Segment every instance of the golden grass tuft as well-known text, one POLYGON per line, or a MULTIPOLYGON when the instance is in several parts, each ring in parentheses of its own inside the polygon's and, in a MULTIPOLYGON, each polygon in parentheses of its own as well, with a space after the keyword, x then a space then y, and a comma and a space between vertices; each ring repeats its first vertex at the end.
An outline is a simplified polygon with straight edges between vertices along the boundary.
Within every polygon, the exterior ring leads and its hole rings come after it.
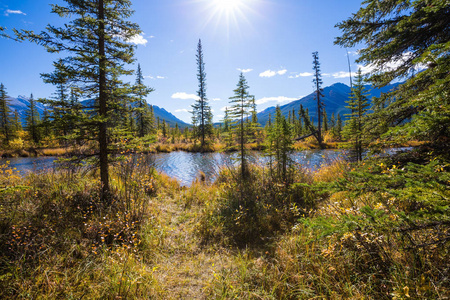
POLYGON ((350 164, 346 161, 342 159, 338 159, 330 163, 323 165, 316 171, 312 174, 313 176, 313 180, 316 182, 331 182, 343 177, 342 176, 350 169, 350 164))

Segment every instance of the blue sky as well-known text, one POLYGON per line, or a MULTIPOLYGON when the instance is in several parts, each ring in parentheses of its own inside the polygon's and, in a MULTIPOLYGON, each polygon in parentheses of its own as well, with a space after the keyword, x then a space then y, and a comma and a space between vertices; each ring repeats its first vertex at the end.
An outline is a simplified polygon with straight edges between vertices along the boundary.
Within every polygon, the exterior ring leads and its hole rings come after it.
MULTIPOLYGON (((165 0, 133 0, 135 13, 131 20, 139 24, 143 33, 133 41, 137 44, 136 65, 129 66, 134 69, 139 61, 145 77, 145 83, 156 90, 147 97, 147 102, 164 108, 186 122, 191 122, 190 110, 197 90, 196 65, 195 57, 198 40, 202 40, 207 78, 207 93, 216 121, 220 120, 236 85, 240 71, 244 71, 252 94, 256 98, 259 111, 277 104, 283 105, 313 92, 312 73, 312 52, 319 51, 324 87, 337 82, 349 83, 346 50, 333 44, 334 38, 341 33, 334 25, 348 18, 360 8, 361 0, 165 0)), ((55 91, 54 86, 43 83, 39 73, 52 72, 52 63, 59 56, 46 52, 42 47, 26 42, 20 43, 0 38, 0 82, 5 85, 8 95, 13 96, 33 94, 35 98, 48 97, 55 91)), ((50 3, 65 4, 60 0, 0 0, 0 26, 39 31, 43 30, 47 24, 60 25, 68 21, 50 13, 50 3)), ((353 73, 357 70, 355 49, 349 49, 353 73)), ((127 80, 134 82, 134 76, 127 80)))

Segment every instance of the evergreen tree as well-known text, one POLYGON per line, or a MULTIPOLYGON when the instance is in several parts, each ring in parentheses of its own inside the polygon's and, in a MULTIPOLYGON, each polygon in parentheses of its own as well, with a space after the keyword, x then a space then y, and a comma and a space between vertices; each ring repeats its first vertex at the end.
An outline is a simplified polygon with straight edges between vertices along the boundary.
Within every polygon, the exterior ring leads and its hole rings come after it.
POLYGON ((342 119, 340 114, 338 114, 338 116, 336 124, 336 128, 337 136, 339 140, 342 138, 342 131, 343 127, 342 123, 343 125, 342 119))
MULTIPOLYGON (((149 88, 143 83, 144 79, 140 65, 139 63, 136 73, 136 81, 134 87, 134 93, 137 99, 136 117, 138 136, 142 137, 152 132, 154 128, 152 117, 152 114, 145 99, 145 98, 150 92, 155 91, 151 88, 149 88)), ((130 126, 135 125, 131 122, 134 120, 130 120, 130 126)))
POLYGON ((39 99, 40 102, 46 105, 50 108, 50 111, 46 110, 41 124, 47 135, 51 133, 46 131, 51 128, 52 128, 56 137, 61 141, 66 141, 69 133, 69 127, 74 128, 74 124, 70 124, 73 120, 68 91, 68 75, 64 69, 64 63, 62 59, 60 59, 54 63, 55 71, 50 74, 41 74, 45 83, 50 83, 56 85, 56 91, 51 99, 39 99))
POLYGON ((31 139, 35 144, 39 143, 41 139, 40 128, 40 116, 36 106, 36 104, 32 94, 31 94, 27 108, 26 113, 26 129, 31 139))
POLYGON ((49 111, 46 109, 44 109, 42 121, 41 120, 40 126, 42 130, 42 138, 44 139, 52 137, 52 122, 49 111))
POLYGON ((357 62, 371 66, 373 70, 369 80, 375 87, 383 87, 398 79, 405 81, 396 89, 375 100, 374 104, 377 108, 369 119, 366 127, 375 139, 384 134, 403 141, 405 138, 426 140, 434 142, 441 147, 448 142, 450 123, 450 72, 450 29, 450 6, 448 1, 435 0, 398 1, 394 0, 366 0, 357 13, 337 25, 343 32, 342 36, 337 38, 335 43, 345 47, 350 47, 361 44, 366 46, 359 50, 360 56, 357 62))
POLYGON ((133 63, 134 46, 125 42, 140 33, 139 27, 135 24, 125 20, 132 15, 131 0, 65 0, 67 6, 52 5, 52 12, 64 17, 71 18, 63 27, 47 26, 47 31, 40 34, 28 31, 23 31, 18 34, 19 38, 27 38, 45 47, 50 52, 67 52, 71 55, 62 60, 61 69, 67 75, 68 81, 79 87, 83 96, 95 98, 95 103, 89 123, 95 138, 98 142, 99 152, 100 179, 102 187, 102 198, 105 202, 110 191, 109 184, 108 131, 111 103, 110 89, 113 85, 107 83, 113 79, 118 81, 113 88, 121 88, 120 79, 122 75, 129 75, 133 72, 125 69, 123 65, 133 63))
POLYGON ((258 121, 255 98, 253 95, 250 101, 251 109, 251 117, 247 119, 246 125, 248 126, 247 130, 250 136, 255 139, 257 138, 257 134, 260 127, 260 125, 258 121))
POLYGON ((15 130, 14 131, 13 120, 11 115, 11 111, 9 107, 9 101, 7 97, 5 88, 2 82, 0 85, 0 131, 2 134, 7 145, 8 145, 11 140, 12 140, 15 130))
POLYGON ((251 112, 253 100, 254 97, 250 95, 248 91, 249 87, 247 82, 242 72, 241 71, 238 82, 237 87, 234 91, 234 96, 229 98, 232 105, 229 113, 231 118, 235 120, 232 124, 233 129, 238 139, 239 150, 240 156, 239 158, 241 166, 241 178, 244 179, 246 178, 247 170, 247 161, 245 149, 244 145, 247 141, 249 133, 248 128, 245 123, 251 112))
POLYGON ((316 51, 317 52, 313 52, 313 65, 314 75, 313 82, 315 85, 315 98, 317 102, 317 106, 318 126, 317 135, 315 135, 321 148, 323 147, 322 130, 322 123, 321 118, 323 114, 323 109, 324 105, 322 101, 321 102, 321 97, 323 97, 321 85, 322 85, 320 66, 318 52, 316 51))
POLYGON ((223 129, 222 127, 223 132, 228 132, 230 129, 230 124, 232 120, 231 119, 229 115, 229 111, 228 107, 225 107, 225 114, 222 122, 223 124, 223 129))
POLYGON ((154 111, 153 105, 150 105, 149 116, 149 125, 150 133, 152 134, 156 132, 155 116, 154 111))
POLYGON ((166 121, 164 119, 162 122, 162 134, 165 139, 167 136, 167 130, 168 130, 166 121))
POLYGON ((322 127, 324 132, 327 132, 329 129, 328 119, 327 114, 325 108, 323 110, 323 123, 322 127))
POLYGON ((200 138, 202 148, 205 144, 205 138, 213 134, 212 113, 208 101, 206 94, 206 79, 205 66, 202 47, 200 39, 197 48, 196 61, 197 59, 197 69, 198 89, 197 93, 198 99, 192 106, 192 120, 194 127, 194 132, 195 136, 200 138))
POLYGON ((337 132, 336 128, 337 122, 336 117, 334 111, 331 116, 331 119, 329 124, 331 131, 332 136, 335 138, 337 137, 337 132))
POLYGON ((14 112, 13 123, 13 131, 16 133, 18 133, 23 130, 22 125, 20 119, 19 113, 18 113, 16 109, 14 112))
POLYGON ((363 118, 367 111, 369 105, 367 97, 367 92, 364 86, 364 78, 362 74, 361 69, 359 69, 356 77, 356 81, 354 86, 351 90, 350 98, 347 102, 348 106, 347 106, 352 112, 349 117, 344 128, 344 132, 346 137, 351 140, 358 161, 362 161, 363 143, 362 137, 363 133, 363 118))
POLYGON ((267 139, 268 143, 268 151, 269 155, 275 159, 275 165, 277 177, 282 182, 288 184, 288 169, 292 162, 290 155, 293 149, 292 147, 293 141, 291 137, 292 133, 292 127, 281 112, 279 105, 276 108, 275 123, 270 127, 267 139))

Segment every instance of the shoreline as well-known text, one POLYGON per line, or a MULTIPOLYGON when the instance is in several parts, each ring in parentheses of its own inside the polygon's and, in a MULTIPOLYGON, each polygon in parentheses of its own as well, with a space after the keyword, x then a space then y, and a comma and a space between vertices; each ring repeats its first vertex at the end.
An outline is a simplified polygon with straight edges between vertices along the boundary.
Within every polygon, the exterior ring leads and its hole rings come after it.
MULTIPOLYGON (((199 144, 188 143, 166 144, 158 143, 144 149, 141 147, 137 147, 133 149, 124 149, 123 151, 130 153, 152 154, 161 153, 167 153, 181 151, 191 153, 208 153, 231 152, 235 152, 238 150, 233 146, 228 148, 221 143, 209 145, 202 149, 199 144)), ((21 157, 65 157, 75 156, 81 154, 85 154, 92 155, 92 150, 88 150, 80 148, 73 148, 69 147, 65 148, 61 147, 35 148, 31 147, 30 148, 10 150, 0 150, 0 159, 16 158, 21 157)), ((307 142, 300 142, 293 145, 293 151, 315 150, 319 150, 320 148, 318 144, 307 142)), ((337 149, 335 150, 349 149, 347 142, 329 142, 323 144, 326 146, 322 149, 337 149)), ((423 143, 412 141, 406 143, 385 145, 381 148, 414 147, 419 146, 423 144, 423 143)), ((247 150, 258 151, 264 151, 266 147, 262 144, 251 143, 246 145, 247 150)))

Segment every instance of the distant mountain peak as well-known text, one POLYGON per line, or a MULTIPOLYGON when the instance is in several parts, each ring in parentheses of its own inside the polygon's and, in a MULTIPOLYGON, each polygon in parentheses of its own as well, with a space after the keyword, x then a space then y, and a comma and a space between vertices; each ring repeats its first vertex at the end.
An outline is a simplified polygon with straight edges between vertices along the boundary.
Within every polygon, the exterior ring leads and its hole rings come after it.
MULTIPOLYGON (((339 82, 323 88, 323 92, 324 98, 321 98, 325 105, 325 109, 329 118, 333 112, 335 115, 340 114, 343 118, 344 115, 349 113, 346 102, 352 89, 348 85, 339 82)), ((309 109, 309 114, 313 119, 317 120, 316 113, 317 115, 317 102, 315 98, 315 92, 312 93, 302 98, 280 106, 282 114, 287 117, 290 111, 295 110, 297 115, 301 104, 305 109, 309 109)), ((369 86, 365 86, 369 91, 369 99, 373 97, 379 97, 381 93, 385 93, 390 91, 399 84, 392 84, 379 89, 373 89, 369 86)), ((264 126, 268 120, 269 114, 274 118, 276 107, 270 107, 257 114, 259 123, 264 126)))

